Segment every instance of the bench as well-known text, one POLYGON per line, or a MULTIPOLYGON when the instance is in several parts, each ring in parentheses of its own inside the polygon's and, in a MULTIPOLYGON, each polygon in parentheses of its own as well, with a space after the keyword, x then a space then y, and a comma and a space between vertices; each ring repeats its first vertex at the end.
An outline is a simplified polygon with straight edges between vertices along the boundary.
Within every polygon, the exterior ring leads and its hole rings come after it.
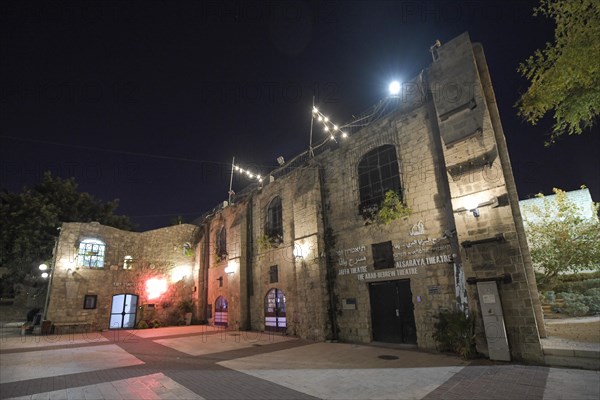
POLYGON ((53 325, 53 333, 57 334, 69 332, 69 333, 82 332, 88 332, 91 330, 92 324, 88 322, 55 322, 51 325, 53 325))

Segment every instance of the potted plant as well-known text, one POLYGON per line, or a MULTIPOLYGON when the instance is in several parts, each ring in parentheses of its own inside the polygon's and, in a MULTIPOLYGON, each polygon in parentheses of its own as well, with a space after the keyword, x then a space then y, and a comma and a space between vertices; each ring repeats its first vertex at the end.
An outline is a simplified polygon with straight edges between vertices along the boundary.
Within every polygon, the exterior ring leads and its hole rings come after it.
POLYGON ((178 304, 178 308, 185 318, 186 325, 191 325, 192 314, 193 308, 193 301, 191 300, 183 300, 178 304))

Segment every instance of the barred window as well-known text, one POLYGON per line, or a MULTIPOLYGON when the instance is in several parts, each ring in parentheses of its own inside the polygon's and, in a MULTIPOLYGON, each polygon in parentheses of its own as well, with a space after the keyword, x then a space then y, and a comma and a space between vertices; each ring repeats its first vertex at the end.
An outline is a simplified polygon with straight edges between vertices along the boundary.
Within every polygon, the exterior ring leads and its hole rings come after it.
POLYGON ((401 190, 398 164, 397 160, 395 147, 392 145, 383 145, 372 150, 365 154, 361 159, 358 165, 358 184, 360 199, 360 205, 359 207, 361 215, 366 210, 379 206, 384 199, 387 192, 391 190, 401 195, 401 190))
POLYGON ((83 267, 98 268, 104 268, 105 243, 97 239, 87 239, 82 241, 79 245, 79 250, 78 255, 79 261, 79 265, 83 267))
POLYGON ((227 255, 227 239, 226 228, 223 226, 218 233, 216 239, 216 251, 217 255, 220 259, 224 259, 227 255))
POLYGON ((283 233, 282 210, 282 205, 281 198, 277 196, 271 200, 267 209, 267 213, 265 234, 272 242, 277 243, 283 243, 283 233))
POLYGON ((278 266, 276 265, 274 266, 270 266, 269 271, 269 283, 278 283, 278 266))

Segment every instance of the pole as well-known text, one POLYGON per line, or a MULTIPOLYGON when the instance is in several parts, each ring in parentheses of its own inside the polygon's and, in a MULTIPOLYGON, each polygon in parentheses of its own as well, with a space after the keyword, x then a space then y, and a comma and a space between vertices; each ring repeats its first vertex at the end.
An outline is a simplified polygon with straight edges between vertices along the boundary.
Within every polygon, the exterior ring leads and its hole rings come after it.
POLYGON ((309 142, 309 157, 314 157, 314 155, 312 145, 313 128, 314 120, 314 113, 313 111, 315 106, 314 103, 314 94, 313 96, 312 102, 311 117, 310 135, 309 142))
POLYGON ((51 265, 49 269, 49 276, 48 287, 46 292, 46 296, 44 304, 44 309, 42 317, 42 321, 47 319, 48 308, 50 296, 54 274, 56 268, 57 252, 58 242, 59 238, 55 238, 55 244, 53 252, 53 259, 51 265))
POLYGON ((232 163, 230 181, 229 190, 228 195, 229 193, 228 201, 228 205, 231 205, 232 193, 232 184, 234 171, 234 167, 235 157, 232 158, 232 163))

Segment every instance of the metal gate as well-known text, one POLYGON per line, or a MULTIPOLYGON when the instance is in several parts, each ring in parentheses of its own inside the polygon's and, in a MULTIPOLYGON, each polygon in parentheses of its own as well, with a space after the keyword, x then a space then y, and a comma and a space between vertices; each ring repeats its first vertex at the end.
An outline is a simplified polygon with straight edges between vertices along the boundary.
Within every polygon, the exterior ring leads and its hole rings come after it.
POLYGON ((228 310, 227 312, 228 305, 227 300, 223 296, 219 296, 215 302, 215 310, 214 325, 224 326, 228 326, 228 310))
POLYGON ((370 284, 370 295, 373 341, 399 343, 416 344, 417 342, 413 303, 409 280, 399 280, 395 281, 379 282, 370 284))
POLYGON ((286 314, 286 301, 284 292, 275 288, 268 291, 265 297, 265 331, 285 332, 287 327, 286 314))
POLYGON ((112 297, 111 315, 110 318, 109 329, 131 329, 135 327, 138 298, 138 296, 133 294, 117 294, 112 297))

